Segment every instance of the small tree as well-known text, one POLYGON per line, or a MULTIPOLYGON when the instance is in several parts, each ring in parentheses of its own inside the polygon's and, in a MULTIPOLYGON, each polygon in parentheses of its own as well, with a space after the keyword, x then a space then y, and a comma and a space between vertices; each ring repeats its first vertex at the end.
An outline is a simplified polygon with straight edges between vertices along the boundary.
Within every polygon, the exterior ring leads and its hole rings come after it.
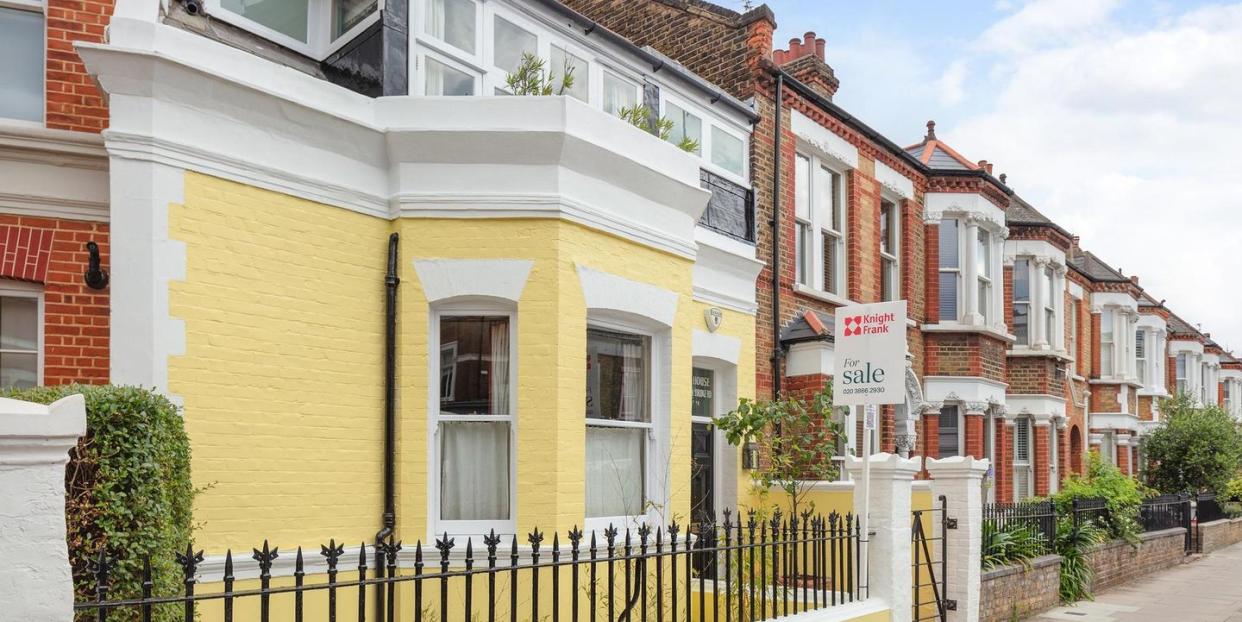
POLYGON ((506 76, 506 84, 514 95, 525 96, 541 96, 562 95, 573 88, 574 82, 574 68, 566 60, 559 83, 554 73, 549 70, 545 70, 546 65, 545 61, 537 56, 524 52, 520 64, 516 71, 506 76))
POLYGON ((1144 440, 1144 451, 1147 461, 1146 475, 1149 485, 1164 493, 1215 491, 1223 491, 1229 481, 1242 467, 1242 433, 1228 413, 1216 406, 1199 407, 1185 393, 1161 402, 1160 410, 1167 420, 1144 440))
POLYGON ((783 398, 770 401, 742 399, 736 409, 713 420, 731 445, 744 447, 753 441, 765 461, 750 471, 756 486, 766 492, 777 486, 789 496, 791 516, 796 516, 814 481, 835 479, 839 469, 832 459, 836 454, 837 443, 845 439, 844 426, 832 416, 832 388, 830 384, 806 403, 796 398, 783 398))

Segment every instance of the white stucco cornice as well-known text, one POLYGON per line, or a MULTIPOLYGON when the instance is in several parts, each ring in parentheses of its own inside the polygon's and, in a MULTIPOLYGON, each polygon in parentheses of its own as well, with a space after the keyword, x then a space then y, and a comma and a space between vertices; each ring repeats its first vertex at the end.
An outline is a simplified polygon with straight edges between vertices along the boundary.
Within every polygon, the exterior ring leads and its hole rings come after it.
POLYGON ((932 192, 924 196, 924 221, 930 223, 935 223, 946 217, 973 217, 984 228, 1007 237, 1004 212, 980 193, 970 193, 932 192))
POLYGON ((701 227, 696 230, 697 252, 692 272, 693 294, 695 300, 752 315, 757 312, 756 291, 756 280, 765 263, 755 258, 755 247, 701 227))

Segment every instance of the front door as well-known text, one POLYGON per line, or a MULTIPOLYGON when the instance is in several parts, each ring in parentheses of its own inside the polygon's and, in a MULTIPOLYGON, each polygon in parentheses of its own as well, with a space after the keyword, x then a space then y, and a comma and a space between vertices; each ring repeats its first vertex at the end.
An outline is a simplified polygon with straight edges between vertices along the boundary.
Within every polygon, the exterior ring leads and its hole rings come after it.
POLYGON ((711 422, 714 413, 715 375, 711 369, 694 368, 693 373, 691 468, 691 520, 695 523, 713 522, 715 518, 715 436, 714 427, 711 422))

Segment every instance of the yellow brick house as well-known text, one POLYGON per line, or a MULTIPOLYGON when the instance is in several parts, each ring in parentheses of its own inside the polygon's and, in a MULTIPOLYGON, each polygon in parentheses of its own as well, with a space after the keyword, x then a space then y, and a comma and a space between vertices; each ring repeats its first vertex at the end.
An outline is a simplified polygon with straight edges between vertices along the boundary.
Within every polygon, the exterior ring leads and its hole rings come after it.
MULTIPOLYGON (((512 534, 690 520, 735 506, 746 477, 737 454, 706 423, 753 391, 755 280, 758 273, 747 165, 752 111, 671 62, 657 69, 654 54, 597 31, 547 2, 430 2, 470 10, 480 28, 447 34, 420 10, 411 17, 411 95, 376 98, 350 91, 296 65, 223 43, 173 21, 157 1, 120 1, 105 44, 81 46, 82 57, 110 99, 109 151, 113 234, 112 380, 164 389, 182 405, 194 456, 196 546, 203 548, 202 581, 218 579, 225 549, 246 550, 266 540, 286 551, 329 541, 369 545, 385 526, 402 542, 512 534), (582 77, 579 92, 550 97, 492 97, 513 48, 569 59, 582 77), (618 107, 643 103, 675 122, 674 138, 691 137, 700 148, 691 154, 618 118, 618 107), (385 397, 388 284, 394 292, 392 402, 385 397), (465 78, 447 73, 447 66, 487 67, 465 78), (393 479, 391 506, 384 484, 390 455, 393 479), (395 413, 390 437, 385 426, 388 403, 395 413), (476 60, 449 58, 467 47, 476 60)), ((276 561, 273 575, 291 575, 291 555, 276 561)), ((239 577, 256 576, 239 561, 239 577)))

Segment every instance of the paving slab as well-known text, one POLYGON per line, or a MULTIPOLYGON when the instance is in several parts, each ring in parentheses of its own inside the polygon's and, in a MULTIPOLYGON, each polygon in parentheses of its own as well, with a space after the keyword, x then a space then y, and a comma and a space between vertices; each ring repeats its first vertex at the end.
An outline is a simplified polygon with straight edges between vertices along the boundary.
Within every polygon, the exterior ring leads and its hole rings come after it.
POLYGON ((1084 601, 1050 610, 1036 616, 1032 620, 1075 620, 1081 622, 1130 622, 1172 620, 1179 622, 1242 622, 1242 542, 1206 555, 1193 557, 1188 563, 1151 574, 1132 582, 1097 594, 1094 601, 1084 601))

